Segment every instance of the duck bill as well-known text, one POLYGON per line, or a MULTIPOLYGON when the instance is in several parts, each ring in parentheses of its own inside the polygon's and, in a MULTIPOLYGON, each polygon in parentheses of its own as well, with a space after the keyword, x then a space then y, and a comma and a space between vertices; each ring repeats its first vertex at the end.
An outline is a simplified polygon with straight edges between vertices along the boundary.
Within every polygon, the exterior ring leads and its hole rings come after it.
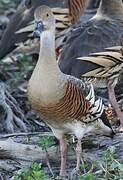
POLYGON ((40 35, 43 31, 44 29, 44 25, 42 21, 39 21, 35 22, 35 28, 33 32, 33 36, 36 37, 40 37, 40 35))

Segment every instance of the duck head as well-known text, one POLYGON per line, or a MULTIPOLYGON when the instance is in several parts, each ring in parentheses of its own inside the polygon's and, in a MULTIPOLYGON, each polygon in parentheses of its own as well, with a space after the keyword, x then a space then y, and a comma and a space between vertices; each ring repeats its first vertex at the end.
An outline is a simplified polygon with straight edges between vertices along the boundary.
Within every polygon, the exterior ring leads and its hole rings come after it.
POLYGON ((54 28, 55 26, 55 19, 53 14, 51 10, 48 6, 43 5, 43 6, 38 7, 35 11, 34 15, 35 23, 35 28, 33 34, 35 36, 41 37, 40 36, 43 31, 49 31, 47 30, 56 29, 54 28))

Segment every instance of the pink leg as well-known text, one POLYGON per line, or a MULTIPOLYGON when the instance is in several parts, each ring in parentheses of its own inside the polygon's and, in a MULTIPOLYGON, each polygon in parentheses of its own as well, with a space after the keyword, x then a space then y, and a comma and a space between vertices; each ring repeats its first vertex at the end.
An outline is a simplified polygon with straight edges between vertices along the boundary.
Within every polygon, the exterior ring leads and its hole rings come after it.
POLYGON ((67 148, 67 143, 64 138, 63 136, 60 140, 60 145, 61 159, 61 166, 60 173, 60 177, 64 177, 63 178, 66 176, 66 162, 67 148))
POLYGON ((76 147, 76 152, 77 162, 76 167, 76 171, 79 171, 80 167, 80 163, 82 150, 81 143, 81 139, 78 139, 76 147))
POLYGON ((123 113, 120 109, 118 103, 116 99, 115 91, 114 90, 114 86, 108 86, 109 99, 115 111, 117 116, 120 121, 121 126, 121 130, 123 127, 123 113))

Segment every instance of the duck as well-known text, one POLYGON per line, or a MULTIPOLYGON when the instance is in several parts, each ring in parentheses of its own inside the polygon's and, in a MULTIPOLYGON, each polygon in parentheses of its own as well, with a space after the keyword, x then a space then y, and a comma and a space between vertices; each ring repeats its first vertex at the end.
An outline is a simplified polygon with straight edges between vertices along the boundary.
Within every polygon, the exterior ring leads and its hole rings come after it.
MULTIPOLYGON (((58 53, 59 55, 59 46, 60 48, 62 43, 63 45, 64 40, 64 36, 68 31, 69 33, 69 28, 71 25, 72 19, 73 19, 72 15, 69 15, 69 9, 67 8, 63 8, 55 7, 57 8, 52 8, 52 11, 56 20, 56 34, 55 32, 56 38, 56 54, 58 53)), ((17 48, 13 51, 15 55, 16 54, 20 53, 33 54, 37 54, 39 53, 39 49, 40 43, 39 38, 35 37, 33 38, 34 20, 31 22, 23 28, 19 29, 16 33, 17 34, 28 33, 28 38, 25 42, 21 42, 17 44, 17 48)))
MULTIPOLYGON (((85 0, 69 0, 66 2, 67 6, 68 7, 62 8, 64 7, 60 8, 61 7, 52 8, 52 13, 53 11, 56 21, 56 52, 57 56, 59 56, 61 52, 61 50, 64 45, 66 37, 66 34, 69 34, 71 27, 72 26, 78 21, 80 17, 84 12, 85 9, 87 5, 87 1, 85 0)), ((21 42, 17 44, 17 48, 14 51, 15 54, 20 53, 38 54, 39 52, 39 42, 36 38, 32 39, 32 34, 34 26, 34 21, 30 22, 29 23, 29 24, 22 28, 17 31, 16 34, 28 33, 28 40, 23 43, 24 42, 21 42)))
POLYGON ((113 108, 114 108, 115 112, 117 116, 120 121, 120 124, 119 131, 123 131, 123 113, 120 109, 117 101, 115 92, 115 88, 122 73, 123 69, 123 47, 121 46, 118 46, 114 47, 106 48, 106 51, 103 52, 93 53, 86 57, 80 57, 76 59, 78 59, 88 63, 89 62, 98 66, 98 68, 91 70, 84 74, 82 74, 82 77, 85 77, 85 82, 89 83, 93 83, 95 87, 100 88, 107 88, 108 90, 109 99, 113 108))
MULTIPOLYGON (((52 8, 52 11, 55 17, 56 21, 56 51, 56 55, 58 54, 59 56, 59 46, 64 40, 64 34, 68 32, 70 27, 71 23, 72 16, 69 16, 69 12, 68 8, 64 8, 56 7, 57 8, 52 8)), ((34 22, 34 20, 30 22, 29 23, 29 24, 22 28, 17 31, 16 34, 28 33, 28 39, 26 41, 18 43, 15 44, 17 45, 16 49, 14 49, 13 53, 15 54, 22 53, 31 54, 31 55, 35 54, 39 54, 39 49, 40 43, 39 38, 35 37, 33 37, 34 22)))
POLYGON ((27 24, 33 20, 33 16, 35 8, 41 5, 48 5, 52 8, 58 7, 61 8, 66 8, 67 6, 67 0, 61 0, 63 1, 55 0, 35 0, 37 1, 31 0, 22 0, 24 1, 20 1, 20 3, 18 6, 16 11, 10 20, 2 36, 0 43, 0 59, 4 58, 6 56, 10 53, 16 48, 18 47, 18 43, 19 44, 26 41, 26 40, 30 38, 28 37, 29 33, 27 32, 23 33, 19 33, 17 34, 16 32, 20 31, 18 30, 24 28, 27 24))
MULTIPOLYGON (((84 23, 89 20, 92 16, 96 14, 97 9, 99 5, 100 0, 87 0, 89 1, 83 0, 70 0, 66 1, 65 7, 59 8, 52 8, 52 12, 53 11, 57 21, 56 22, 56 50, 57 60, 59 60, 62 50, 63 46, 64 47, 67 37, 71 31, 71 29, 79 23, 79 22, 84 23)), ((26 41, 18 43, 16 43, 16 47, 13 52, 15 54, 21 53, 32 54, 38 54, 39 52, 39 41, 35 38, 36 39, 32 39, 32 34, 34 26, 34 21, 30 21, 25 27, 21 28, 17 31, 16 32, 17 35, 28 33, 28 38, 26 41)))
POLYGON ((33 109, 35 109, 39 115, 47 124, 51 129, 55 137, 59 140, 60 146, 61 159, 60 176, 64 180, 66 173, 66 159, 67 149, 66 134, 70 134, 74 135, 77 139, 76 152, 77 163, 76 164, 76 171, 79 171, 81 154, 82 152, 81 141, 84 135, 92 131, 107 135, 111 137, 114 135, 114 132, 109 121, 108 120, 105 111, 104 104, 102 98, 97 96, 94 91, 93 84, 87 85, 81 80, 73 76, 65 74, 61 71, 56 60, 55 47, 55 19, 53 14, 51 10, 48 6, 39 6, 34 13, 35 24, 34 35, 39 36, 40 38, 40 46, 39 57, 36 65, 29 81, 28 88, 28 97, 33 109))
POLYGON ((84 10, 83 16, 82 14, 79 18, 79 20, 76 24, 78 27, 78 23, 82 23, 80 24, 84 23, 83 24, 85 23, 94 16, 97 12, 98 6, 99 8, 100 0, 88 0, 88 2, 86 2, 86 8, 84 10))
MULTIPOLYGON (((83 24, 82 22, 75 26, 71 31, 67 37, 67 39, 62 51, 61 56, 59 61, 59 65, 62 71, 66 73, 66 74, 70 74, 80 78, 81 74, 86 72, 87 70, 88 72, 89 64, 86 67, 80 63, 82 63, 82 61, 76 61, 76 58, 82 56, 86 56, 90 54, 91 53, 103 51, 104 49, 112 46, 116 46, 120 45, 120 40, 122 36, 123 32, 123 26, 122 22, 123 12, 123 5, 122 0, 111 0, 107 1, 105 0, 101 0, 99 7, 96 14, 90 20, 83 24), (67 52, 66 54, 66 50, 67 48, 67 52)), ((96 67, 91 67, 94 68, 96 67)))

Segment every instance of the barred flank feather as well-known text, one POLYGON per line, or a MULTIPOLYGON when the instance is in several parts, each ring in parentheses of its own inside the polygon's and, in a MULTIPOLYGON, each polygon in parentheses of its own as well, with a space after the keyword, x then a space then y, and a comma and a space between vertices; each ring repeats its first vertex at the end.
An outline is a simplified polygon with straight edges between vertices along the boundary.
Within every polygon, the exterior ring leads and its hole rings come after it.
POLYGON ((72 23, 75 23, 83 11, 85 7, 86 3, 87 0, 68 0, 69 13, 70 17, 72 23))
POLYGON ((43 118, 44 118, 51 121, 58 121, 55 123, 64 123, 64 121, 70 121, 75 119, 77 120, 81 120, 83 116, 87 116, 85 115, 89 112, 90 104, 90 103, 86 98, 82 92, 83 91, 79 88, 73 83, 69 81, 65 84, 65 88, 64 86, 66 92, 64 96, 60 99, 58 103, 54 104, 50 104, 49 106, 45 107, 40 103, 42 102, 36 102, 33 98, 32 101, 33 107, 39 112, 42 117, 43 118))

